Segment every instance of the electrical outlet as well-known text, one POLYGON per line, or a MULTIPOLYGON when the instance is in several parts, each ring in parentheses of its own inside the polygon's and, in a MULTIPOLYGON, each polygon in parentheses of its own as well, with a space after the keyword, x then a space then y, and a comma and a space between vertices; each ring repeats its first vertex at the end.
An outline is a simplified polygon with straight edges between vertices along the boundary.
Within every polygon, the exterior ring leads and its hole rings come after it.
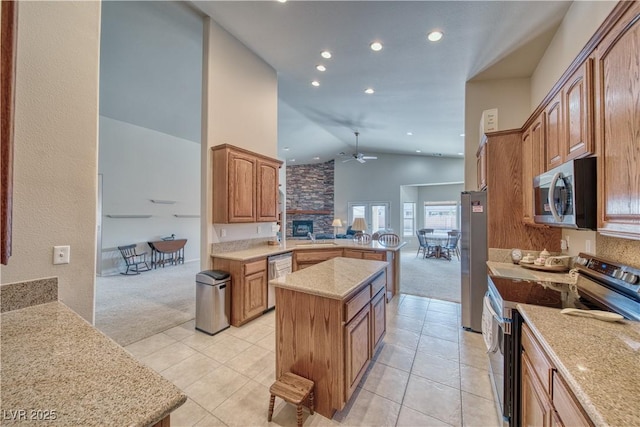
POLYGON ((220 231, 220 237, 225 237, 227 236, 227 232, 226 229, 222 228, 220 231))
POLYGON ((54 246, 53 255, 53 264, 70 264, 70 246, 54 246))
POLYGON ((257 234, 261 234, 261 226, 257 226, 257 234))
POLYGON ((561 242, 561 250, 567 250, 568 248, 567 241, 564 239, 562 239, 561 242))
POLYGON ((585 242, 585 252, 590 254, 592 249, 591 250, 592 242, 592 241, 588 239, 585 242))

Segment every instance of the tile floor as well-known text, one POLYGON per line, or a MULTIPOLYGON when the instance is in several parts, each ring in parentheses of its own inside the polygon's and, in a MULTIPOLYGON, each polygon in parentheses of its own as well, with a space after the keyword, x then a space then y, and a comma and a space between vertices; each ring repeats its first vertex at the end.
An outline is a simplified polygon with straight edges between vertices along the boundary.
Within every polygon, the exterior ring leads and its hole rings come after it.
MULTIPOLYGON (((488 373, 488 362, 481 335, 460 329, 460 304, 408 295, 400 295, 387 304, 387 330, 382 348, 378 352, 348 405, 331 419, 304 411, 304 426, 338 425, 363 426, 499 426, 488 373)), ((232 327, 212 337, 195 330, 192 321, 132 344, 126 347, 133 355, 182 389, 188 397, 188 401, 171 415, 171 426, 250 426, 267 425, 269 387, 275 379, 275 338, 274 311, 238 328, 232 327)), ((277 399, 272 425, 296 426, 295 407, 277 399)))

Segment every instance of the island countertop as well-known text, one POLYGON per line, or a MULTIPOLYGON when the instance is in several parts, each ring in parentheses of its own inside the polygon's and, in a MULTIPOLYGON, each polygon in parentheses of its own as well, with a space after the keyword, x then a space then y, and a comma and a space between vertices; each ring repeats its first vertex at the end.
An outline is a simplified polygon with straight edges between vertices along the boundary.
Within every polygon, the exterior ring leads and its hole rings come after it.
POLYGON ((149 426, 162 420, 186 401, 186 396, 178 388, 149 368, 143 365, 116 343, 102 334, 63 304, 58 301, 2 313, 0 320, 2 324, 1 336, 2 358, 1 373, 3 425, 28 423, 39 424, 47 417, 50 423, 61 425, 101 426, 107 425, 149 426))
POLYGON ((380 272, 384 270, 388 263, 383 261, 366 260, 337 257, 273 280, 268 282, 277 287, 339 300, 343 300, 356 289, 380 272))
POLYGON ((620 322, 605 322, 590 318, 562 315, 558 309, 536 306, 519 304, 518 309, 525 321, 573 392, 577 399, 596 426, 640 426, 640 410, 636 398, 640 393, 640 323, 627 320, 620 322))
POLYGON ((398 245, 392 246, 380 244, 377 240, 367 244, 359 244, 350 239, 337 239, 335 240, 319 240, 314 243, 308 240, 291 240, 279 246, 262 245, 251 248, 227 252, 216 252, 211 254, 211 257, 241 261, 243 261, 300 250, 337 249, 342 249, 346 248, 351 249, 369 250, 378 251, 390 251, 397 252, 406 245, 406 242, 402 242, 398 245))

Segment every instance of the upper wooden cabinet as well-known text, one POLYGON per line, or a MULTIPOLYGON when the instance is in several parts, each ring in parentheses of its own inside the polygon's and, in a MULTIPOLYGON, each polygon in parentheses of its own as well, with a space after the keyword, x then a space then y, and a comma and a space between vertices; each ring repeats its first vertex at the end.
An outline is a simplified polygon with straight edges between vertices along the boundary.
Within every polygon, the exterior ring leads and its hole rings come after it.
POLYGON ((533 178, 543 172, 543 155, 544 143, 545 113, 541 112, 538 116, 523 133, 522 144, 522 186, 523 208, 523 222, 530 224, 534 224, 533 187, 533 178))
POLYGON ((596 134, 599 158, 598 165, 598 208, 599 216, 598 231, 603 234, 640 240, 640 181, 638 173, 640 169, 640 71, 640 51, 637 44, 640 39, 640 3, 632 1, 630 7, 598 46, 596 53, 596 134))
POLYGON ((546 119, 545 138, 546 170, 551 169, 563 163, 563 120, 563 100, 562 93, 558 93, 547 106, 545 110, 546 119))
POLYGON ((277 221, 278 193, 278 172, 282 162, 230 145, 226 144, 212 147, 213 157, 213 223, 233 223, 272 222, 277 221))

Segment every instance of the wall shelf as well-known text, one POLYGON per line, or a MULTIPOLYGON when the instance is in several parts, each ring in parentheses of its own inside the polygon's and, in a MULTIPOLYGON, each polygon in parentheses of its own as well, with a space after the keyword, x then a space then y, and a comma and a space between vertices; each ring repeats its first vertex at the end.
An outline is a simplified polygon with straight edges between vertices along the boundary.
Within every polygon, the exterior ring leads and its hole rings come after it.
POLYGON ((201 216, 199 215, 178 214, 174 214, 174 217, 179 218, 198 218, 201 216))
POLYGON ((176 202, 177 201, 169 200, 164 200, 154 199, 150 199, 151 202, 155 204, 175 204, 176 202))
POLYGON ((333 211, 327 210, 288 210, 285 212, 289 215, 331 215, 333 211))
POLYGON ((125 214, 107 214, 106 216, 110 218, 150 218, 153 216, 151 215, 145 215, 125 214))

